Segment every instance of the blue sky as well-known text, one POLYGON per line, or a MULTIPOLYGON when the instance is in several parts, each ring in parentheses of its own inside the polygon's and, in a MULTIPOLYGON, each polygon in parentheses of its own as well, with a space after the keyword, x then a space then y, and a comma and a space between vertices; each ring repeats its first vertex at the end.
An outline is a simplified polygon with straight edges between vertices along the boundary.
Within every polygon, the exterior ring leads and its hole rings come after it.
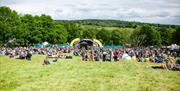
POLYGON ((69 20, 84 19, 113 19, 117 20, 136 21, 152 23, 171 24, 176 24, 180 25, 180 0, 0 0, 0 6, 7 6, 14 10, 16 10, 20 15, 27 14, 38 15, 45 14, 49 15, 54 19, 61 20, 65 20, 65 19, 69 20))

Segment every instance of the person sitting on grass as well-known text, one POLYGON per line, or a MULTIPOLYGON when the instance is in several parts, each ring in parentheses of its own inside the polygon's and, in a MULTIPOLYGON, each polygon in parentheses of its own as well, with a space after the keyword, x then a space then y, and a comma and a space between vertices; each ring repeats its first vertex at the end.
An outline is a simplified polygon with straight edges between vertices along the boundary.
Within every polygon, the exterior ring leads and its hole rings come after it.
POLYGON ((165 60, 165 64, 158 66, 147 66, 147 68, 159 69, 163 69, 176 71, 180 71, 180 59, 177 59, 175 64, 173 64, 173 62, 172 58, 168 58, 165 60))
POLYGON ((44 64, 42 65, 49 65, 50 63, 48 59, 48 58, 47 56, 45 60, 44 58, 44 64))
POLYGON ((57 56, 54 61, 53 59, 53 62, 57 62, 59 58, 57 56))
POLYGON ((9 58, 14 58, 15 54, 14 50, 9 53, 9 58))
POLYGON ((21 59, 25 59, 25 57, 26 59, 25 54, 23 50, 20 50, 19 58, 21 59))

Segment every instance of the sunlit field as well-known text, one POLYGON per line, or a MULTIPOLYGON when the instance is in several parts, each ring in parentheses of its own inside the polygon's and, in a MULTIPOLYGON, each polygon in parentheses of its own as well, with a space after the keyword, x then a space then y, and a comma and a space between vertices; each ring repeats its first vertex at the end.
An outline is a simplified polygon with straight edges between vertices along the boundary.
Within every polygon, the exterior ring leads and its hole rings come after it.
POLYGON ((64 59, 57 62, 52 62, 51 60, 51 65, 42 65, 45 55, 33 55, 32 61, 27 61, 14 58, 10 59, 9 57, 5 56, 0 56, 0 91, 180 91, 180 72, 163 70, 151 69, 145 68, 145 66, 154 65, 159 65, 161 64, 145 63, 139 63, 132 61, 110 62, 82 62, 79 57, 73 57, 73 59, 66 60, 64 59))

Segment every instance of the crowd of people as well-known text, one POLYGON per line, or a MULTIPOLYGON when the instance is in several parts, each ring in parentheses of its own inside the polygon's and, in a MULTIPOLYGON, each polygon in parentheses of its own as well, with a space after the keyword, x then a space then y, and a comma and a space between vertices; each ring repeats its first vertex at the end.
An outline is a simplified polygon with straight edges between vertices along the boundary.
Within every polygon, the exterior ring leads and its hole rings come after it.
POLYGON ((48 57, 52 57, 52 58, 56 57, 60 57, 62 53, 70 53, 72 49, 70 48, 72 47, 59 47, 55 46, 45 47, 36 47, 30 46, 28 47, 16 47, 12 48, 6 47, 0 47, 0 55, 6 55, 10 57, 8 58, 12 58, 17 57, 20 59, 24 59, 31 60, 33 54, 38 54, 47 55, 48 57))
POLYGON ((87 49, 83 47, 81 51, 80 50, 76 50, 74 51, 74 55, 83 57, 82 58, 82 61, 111 61, 129 61, 146 62, 162 63, 166 63, 164 65, 156 66, 150 66, 146 68, 158 68, 172 70, 179 70, 180 72, 180 58, 179 60, 180 54, 180 49, 179 47, 175 49, 169 48, 157 48, 153 47, 141 48, 130 48, 132 47, 122 48, 114 49, 110 48, 108 49, 96 47, 91 47, 88 49, 87 49))
POLYGON ((89 50, 82 48, 81 52, 80 50, 76 50, 74 51, 74 55, 78 56, 82 56, 82 60, 85 61, 89 60, 92 61, 96 60, 97 61, 112 61, 129 60, 135 60, 139 62, 155 62, 160 63, 164 61, 166 59, 170 57, 171 57, 175 58, 180 56, 180 52, 178 48, 178 50, 174 50, 158 48, 125 48, 111 49, 99 48, 95 48, 91 47, 93 48, 89 48, 89 50))
POLYGON ((20 47, 12 48, 1 47, 0 50, 0 55, 6 55, 10 57, 8 58, 15 58, 13 57, 18 56, 19 59, 24 59, 31 60, 32 54, 32 50, 33 49, 20 47))
MULTIPOLYGON (((44 64, 50 64, 49 60, 47 59, 52 58, 54 58, 53 62, 55 62, 59 59, 65 58, 66 59, 72 59, 72 56, 66 55, 63 54, 65 53, 69 53, 73 52, 73 55, 76 56, 80 56, 82 59, 82 61, 101 61, 99 62, 107 61, 111 62, 116 61, 128 61, 146 62, 151 62, 162 63, 162 62, 166 63, 166 66, 170 64, 171 64, 175 63, 176 60, 179 60, 180 54, 180 49, 178 48, 174 49, 166 48, 158 48, 152 47, 142 48, 138 48, 124 47, 116 49, 110 48, 106 48, 94 47, 92 46, 88 48, 82 47, 82 48, 75 46, 77 47, 63 46, 57 46, 41 47, 37 47, 32 46, 28 47, 18 47, 12 48, 4 47, 0 47, 0 55, 8 55, 10 59, 11 58, 14 58, 15 56, 21 59, 31 60, 33 54, 40 54, 47 55, 45 59, 44 60, 44 64)), ((162 66, 160 67, 156 67, 152 66, 152 68, 171 68, 175 69, 172 67, 166 67, 162 66)), ((177 66, 176 64, 176 67, 178 70, 178 66, 180 70, 180 66, 179 62, 176 62, 177 66)))

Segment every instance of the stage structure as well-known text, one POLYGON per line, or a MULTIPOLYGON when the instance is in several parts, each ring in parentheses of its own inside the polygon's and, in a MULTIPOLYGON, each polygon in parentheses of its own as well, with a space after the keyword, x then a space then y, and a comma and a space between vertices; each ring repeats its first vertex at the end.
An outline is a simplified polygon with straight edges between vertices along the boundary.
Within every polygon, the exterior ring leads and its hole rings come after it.
POLYGON ((88 47, 93 47, 91 46, 96 47, 103 47, 101 42, 99 40, 95 39, 83 39, 77 38, 73 40, 72 40, 70 44, 70 46, 80 46, 82 48, 83 47, 87 48, 88 47))

